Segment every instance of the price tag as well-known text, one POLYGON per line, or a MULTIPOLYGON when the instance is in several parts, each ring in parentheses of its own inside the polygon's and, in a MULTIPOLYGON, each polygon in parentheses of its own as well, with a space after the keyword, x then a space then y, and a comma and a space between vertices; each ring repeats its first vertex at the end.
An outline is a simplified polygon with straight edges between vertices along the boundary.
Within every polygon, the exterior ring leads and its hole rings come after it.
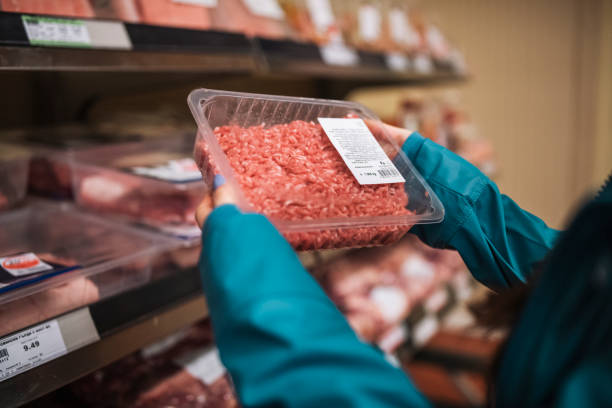
POLYGON ((160 165, 147 167, 139 166, 130 168, 131 172, 139 175, 157 179, 174 183, 183 183, 201 180, 202 176, 194 160, 190 158, 182 158, 184 159, 172 160, 160 165))
POLYGON ((335 19, 331 5, 329 0, 306 0, 306 4, 311 18, 318 32, 322 33, 327 31, 334 23, 335 19))
POLYGON ((12 275, 16 277, 22 276, 45 271, 53 270, 53 267, 43 261, 35 254, 31 252, 2 258, 0 258, 0 267, 12 275))
POLYGON ((216 7, 218 3, 218 0, 171 0, 175 3, 179 3, 199 6, 211 8, 216 7))
POLYGON ((390 70, 399 72, 408 71, 410 67, 410 62, 409 58, 405 55, 400 53, 388 53, 385 57, 387 66, 390 70))
POLYGON ((360 184, 373 184, 404 183, 405 179, 393 164, 362 119, 356 118, 317 118, 332 143, 354 176, 360 184))
POLYGON ((282 9, 276 0, 242 0, 252 14, 263 17, 273 19, 281 20, 285 17, 284 13, 282 9))
POLYGON ((370 5, 366 5, 359 8, 358 17, 360 36, 366 41, 376 41, 380 37, 382 20, 379 10, 374 6, 370 5))
POLYGON ((84 21, 80 20, 66 19, 35 16, 23 15, 22 20, 30 45, 58 46, 77 47, 90 48, 92 44, 88 29, 84 21))
POLYGON ((432 59, 427 55, 423 54, 419 54, 414 58, 413 65, 414 69, 417 73, 424 74, 432 74, 434 69, 432 59))
POLYGON ((359 57, 357 53, 354 49, 347 47, 343 42, 332 42, 328 44, 320 47, 321 56, 324 62, 329 65, 344 66, 356 66, 359 62, 359 57))
POLYGON ((189 372, 193 376, 199 379, 205 384, 210 386, 226 373, 226 369, 221 362, 218 349, 214 347, 211 348, 196 350, 178 358, 175 362, 189 372))
POLYGON ((0 382, 54 359, 67 353, 67 349, 58 324, 57 320, 53 320, 33 327, 0 339, 0 382))

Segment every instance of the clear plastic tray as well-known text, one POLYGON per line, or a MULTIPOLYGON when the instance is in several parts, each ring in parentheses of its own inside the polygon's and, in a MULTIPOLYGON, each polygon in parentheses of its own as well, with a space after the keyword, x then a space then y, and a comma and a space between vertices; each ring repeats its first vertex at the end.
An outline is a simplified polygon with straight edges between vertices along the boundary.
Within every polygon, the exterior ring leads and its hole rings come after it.
POLYGON ((174 241, 107 220, 95 215, 84 213, 71 205, 45 202, 34 202, 23 208, 0 215, 0 301, 0 335, 13 331, 142 285, 150 281, 155 269, 163 259, 162 255, 177 245, 174 241), (39 266, 33 255, 46 264, 40 269, 22 270, 18 268, 39 266), (13 257, 24 254, 31 254, 21 258, 13 257))
POLYGON ((188 239, 200 238, 200 231, 196 224, 194 214, 197 206, 206 192, 206 187, 192 160, 193 136, 185 136, 153 141, 115 144, 83 150, 73 153, 71 160, 74 191, 76 202, 80 205, 97 211, 124 217, 129 220, 150 226, 176 237, 188 239))
POLYGON ((5 144, 0 144, 0 211, 7 210, 22 201, 26 195, 30 155, 28 151, 22 148, 16 146, 5 144))
POLYGON ((253 94, 200 89, 189 94, 188 102, 199 128, 194 155, 206 182, 210 184, 213 174, 219 172, 236 191, 239 206, 246 211, 258 211, 266 214, 297 250, 379 245, 396 241, 415 224, 440 222, 444 215, 443 206, 400 148, 380 125, 379 119, 369 110, 358 104, 350 102, 253 94), (296 141, 296 135, 301 138, 300 133, 287 134, 288 130, 278 125, 306 126, 311 129, 310 138, 319 138, 316 143, 332 145, 325 135, 316 130, 318 118, 342 118, 355 117, 363 119, 386 155, 405 179, 405 183, 370 185, 361 185, 353 178, 345 177, 348 169, 335 150, 331 159, 336 170, 331 172, 333 177, 343 171, 345 185, 330 186, 313 170, 311 180, 305 182, 315 186, 283 184, 284 179, 296 181, 290 173, 297 173, 303 168, 318 169, 308 151, 300 146, 311 141, 304 139, 296 141), (223 126, 230 126, 239 134, 237 143, 224 149, 217 135, 223 126), (276 160, 277 173, 267 173, 265 177, 256 171, 250 162, 267 165, 270 160, 276 160), (252 135, 241 130, 249 127, 256 132, 275 132, 249 145, 252 135), (283 205, 307 207, 301 218, 282 210, 283 205), (248 152, 252 155, 240 161, 230 161, 228 154, 230 147, 237 149, 230 153, 235 157, 237 152, 248 152), (318 198, 305 193, 317 189, 318 198), (280 206, 282 211, 274 213, 270 209, 280 206), (336 215, 345 210, 352 216, 336 215), (394 211, 386 210, 385 205, 394 206, 394 211), (252 200, 258 193, 263 201, 252 200), (333 186, 346 193, 332 191, 333 186), (287 162, 287 158, 296 160, 293 164, 287 162), (267 195, 256 189, 267 190, 267 195))

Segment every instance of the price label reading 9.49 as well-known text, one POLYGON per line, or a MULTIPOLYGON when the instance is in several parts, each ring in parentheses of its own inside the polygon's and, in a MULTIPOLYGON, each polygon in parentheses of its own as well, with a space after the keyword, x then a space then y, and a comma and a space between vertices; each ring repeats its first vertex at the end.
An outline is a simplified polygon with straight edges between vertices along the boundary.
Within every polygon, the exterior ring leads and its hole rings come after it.
POLYGON ((53 320, 32 327, 0 339, 0 382, 56 358, 66 353, 67 349, 57 320, 53 320))

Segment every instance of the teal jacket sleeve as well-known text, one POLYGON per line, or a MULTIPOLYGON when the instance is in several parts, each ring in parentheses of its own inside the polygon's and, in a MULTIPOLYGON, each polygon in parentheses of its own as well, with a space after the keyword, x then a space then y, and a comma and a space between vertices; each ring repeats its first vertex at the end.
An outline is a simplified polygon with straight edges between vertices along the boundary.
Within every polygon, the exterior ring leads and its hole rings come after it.
POLYGON ((213 210, 203 229, 203 245, 200 267, 204 289, 221 358, 231 375, 242 404, 249 407, 428 407, 427 402, 402 371, 391 366, 380 352, 359 340, 342 315, 300 263, 294 251, 266 218, 260 215, 241 213, 235 206, 225 205, 213 210))
POLYGON ((558 235, 558 231, 547 227, 542 220, 520 208, 514 201, 500 193, 496 185, 474 166, 452 152, 413 132, 403 145, 404 152, 434 191, 445 207, 445 219, 441 224, 417 225, 410 230, 428 245, 439 248, 453 248, 457 250, 476 279, 494 290, 498 290, 526 282, 535 264, 542 260, 553 246, 558 235))

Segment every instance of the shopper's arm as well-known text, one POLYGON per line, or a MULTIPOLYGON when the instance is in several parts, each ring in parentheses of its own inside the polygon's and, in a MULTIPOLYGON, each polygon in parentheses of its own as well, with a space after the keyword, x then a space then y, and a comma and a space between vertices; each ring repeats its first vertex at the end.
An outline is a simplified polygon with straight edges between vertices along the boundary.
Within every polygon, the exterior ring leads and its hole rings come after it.
POLYGON ((203 230, 203 248, 200 262, 203 284, 221 357, 232 376, 242 404, 248 407, 425 407, 429 405, 402 371, 388 364, 381 353, 358 339, 342 315, 301 265, 294 251, 266 218, 260 215, 242 213, 233 205, 223 205, 210 213, 203 230))
POLYGON ((473 275, 480 281, 491 288, 499 289, 525 282, 536 263, 544 258, 555 242, 558 231, 548 228, 542 220, 520 208, 514 201, 500 193, 496 185, 478 169, 457 155, 414 132, 403 144, 403 150, 443 203, 445 208, 445 219, 441 224, 417 225, 411 231, 420 237, 425 243, 438 248, 453 248, 458 250, 473 275))

